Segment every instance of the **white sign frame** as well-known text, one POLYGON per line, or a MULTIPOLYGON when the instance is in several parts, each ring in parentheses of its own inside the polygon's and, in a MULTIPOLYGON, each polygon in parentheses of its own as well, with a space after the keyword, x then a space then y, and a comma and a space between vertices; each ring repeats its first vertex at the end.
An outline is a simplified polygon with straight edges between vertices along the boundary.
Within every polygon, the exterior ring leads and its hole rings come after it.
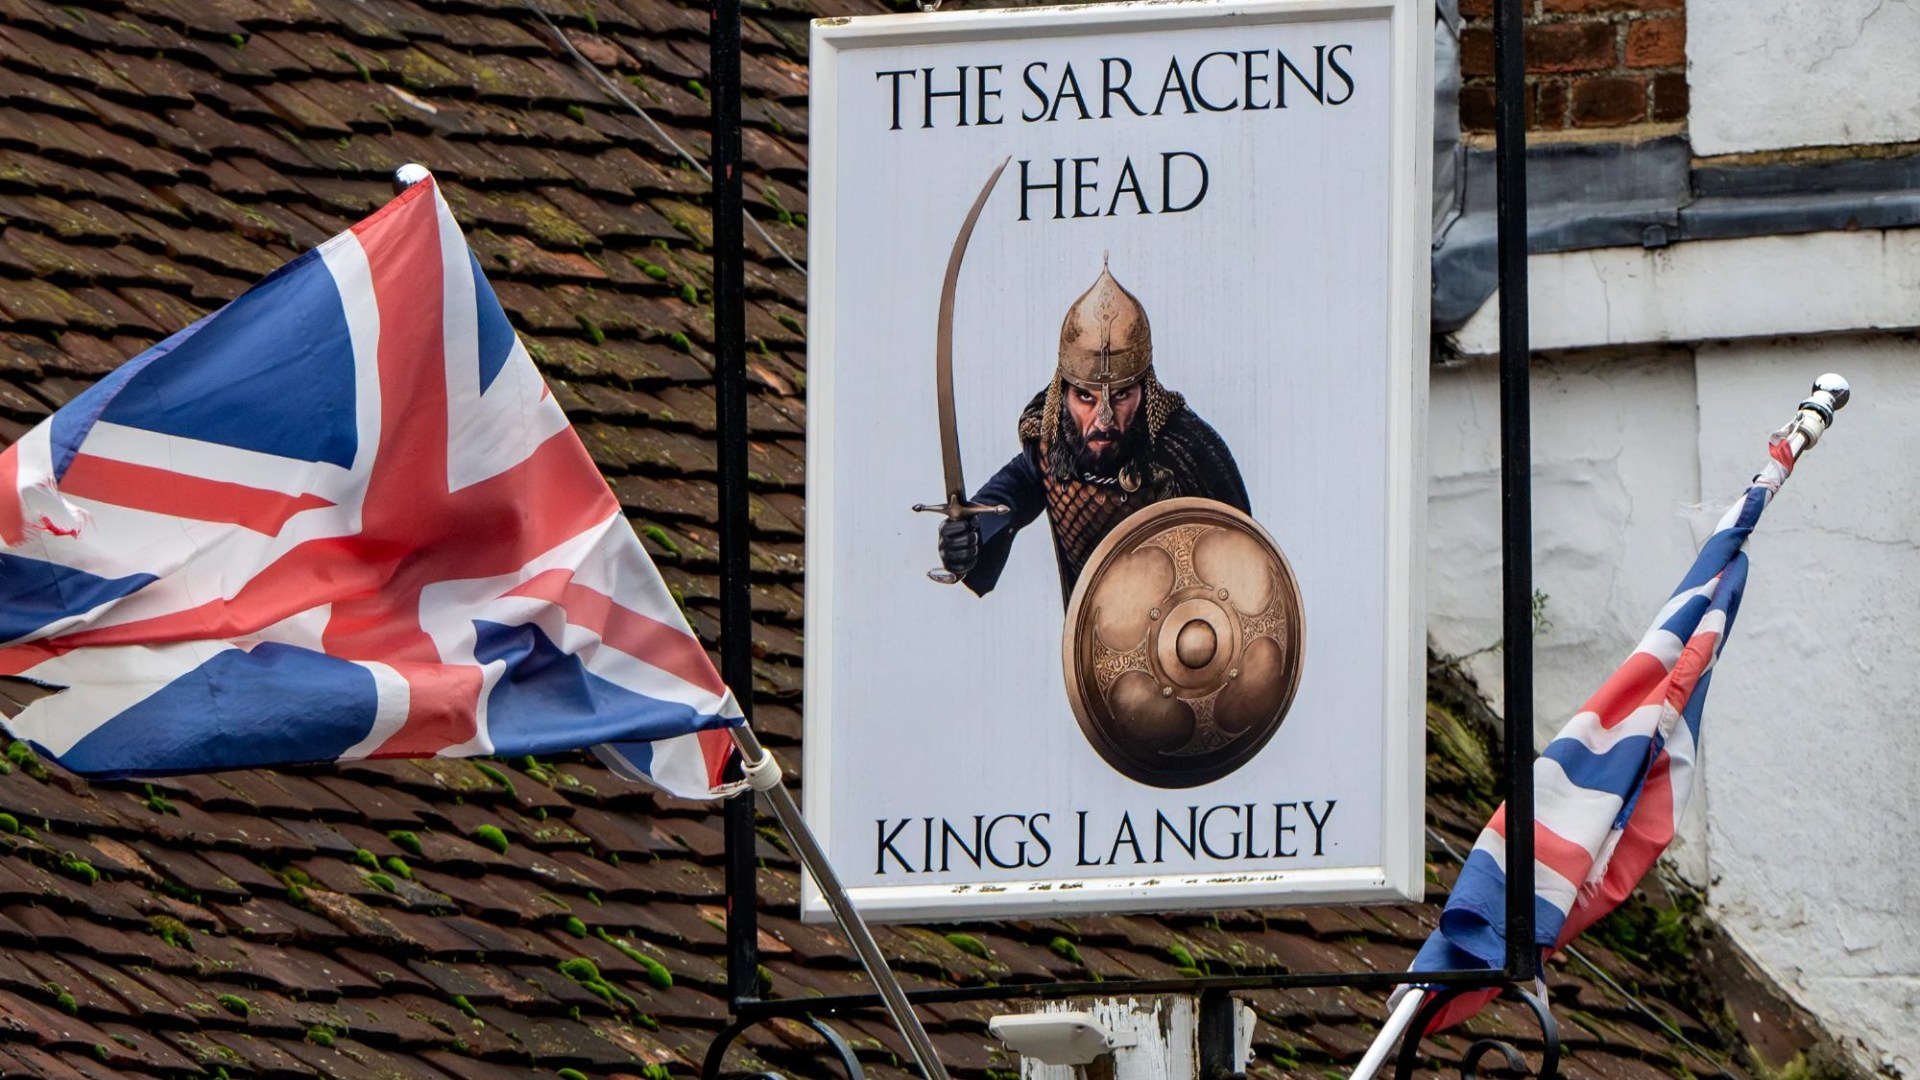
MULTIPOLYGON (((977 885, 850 886, 848 891, 865 916, 875 921, 921 921, 1319 904, 1419 901, 1424 895, 1425 666, 1424 487, 1429 330, 1434 7, 1431 0, 1151 0, 1144 2, 814 20, 811 43, 808 433, 806 536, 804 799, 807 817, 823 840, 831 835, 834 752, 833 692, 835 604, 833 589, 834 476, 837 230, 838 60, 847 50, 973 41, 1058 38, 1093 32, 1166 30, 1355 18, 1387 20, 1390 45, 1390 287, 1387 521, 1386 735, 1382 758, 1380 862, 1362 867, 1076 879, 1068 876, 977 885)), ((800 906, 806 922, 826 921, 830 914, 811 875, 803 875, 800 906)), ((939 766, 916 758, 910 743, 902 746, 900 767, 905 773, 939 766)), ((1330 372, 1323 408, 1340 410, 1338 379, 1330 372)), ((927 497, 938 487, 938 473, 927 476, 927 497)), ((928 560, 932 562, 933 519, 928 518, 928 560)))

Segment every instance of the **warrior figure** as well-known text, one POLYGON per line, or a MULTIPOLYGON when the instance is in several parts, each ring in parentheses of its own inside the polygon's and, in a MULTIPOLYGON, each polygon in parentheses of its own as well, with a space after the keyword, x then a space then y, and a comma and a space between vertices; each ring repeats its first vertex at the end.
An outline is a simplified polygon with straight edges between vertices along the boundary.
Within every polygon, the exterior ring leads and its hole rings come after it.
POLYGON ((1212 499, 1250 513, 1248 496, 1234 460, 1220 436, 1188 407, 1182 395, 1164 388, 1154 376, 1149 320, 1140 302, 1114 279, 1104 264, 1098 279, 1070 308, 1062 324, 1055 377, 1025 408, 1018 423, 1021 452, 979 489, 972 501, 1010 506, 1010 514, 950 519, 940 526, 939 552, 943 565, 978 595, 992 590, 1002 572, 1015 536, 1044 509, 1049 515, 1065 604, 1090 554, 1110 530, 1135 511, 1160 500, 1188 495, 1212 499))

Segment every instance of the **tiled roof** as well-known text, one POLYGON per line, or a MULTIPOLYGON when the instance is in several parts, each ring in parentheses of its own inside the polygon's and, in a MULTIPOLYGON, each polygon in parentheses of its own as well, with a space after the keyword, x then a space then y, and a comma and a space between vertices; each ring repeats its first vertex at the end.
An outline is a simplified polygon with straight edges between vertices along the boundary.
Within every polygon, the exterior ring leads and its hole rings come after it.
MULTIPOLYGON (((69 4, 0 0, 0 444, 10 442, 97 377, 389 198, 389 170, 410 159, 432 166, 511 316, 703 637, 717 634, 710 280, 705 182, 638 117, 604 97, 523 4, 506 0, 134 0, 69 4)), ((340 1076, 345 1077, 689 1076, 726 1018, 719 816, 710 808, 639 791, 582 760, 394 763, 233 773, 144 784, 89 784, 31 759, 20 744, 0 781, 0 1077, 340 1076)), ((1431 906, 1040 921, 878 931, 911 986, 1251 970, 1402 968, 1434 919, 1431 906)), ((805 281, 749 232, 756 723, 793 773, 800 730, 805 281)), ((788 251, 804 252, 806 18, 881 10, 865 0, 781 0, 746 21, 750 210, 788 251)), ((1598 943, 1589 950, 1620 981, 1646 993, 1657 1022, 1579 968, 1557 965, 1549 981, 1569 1039, 1571 1076, 1648 1079, 1721 1067, 1684 1048, 1662 1024, 1716 1049, 1724 1031, 1674 1003, 1704 996, 1598 943)), ((567 2, 567 33, 691 153, 705 157, 705 11, 663 0, 567 2)), ((1262 1014, 1258 1076, 1322 1074, 1353 1061, 1381 1014, 1380 1001, 1348 990, 1253 994, 1262 1014)), ((794 864, 770 833, 761 848, 764 991, 783 998, 858 990, 865 984, 834 930, 798 924, 794 864)), ((1464 847, 1487 810, 1467 731, 1442 709, 1432 815, 1438 829, 1464 847)), ((986 1003, 930 1007, 936 1041, 957 1075, 973 1080, 1013 1066, 985 1034, 986 1003)), ((752 1031, 748 1051, 795 1076, 825 1075, 818 1036, 778 1022, 752 1031)), ((900 1042, 878 1015, 842 1023, 876 1075, 899 1075, 900 1042)), ((1518 1011, 1498 1005, 1474 1030, 1529 1032, 1518 1011)))
MULTIPOLYGON (((92 785, 16 752, 0 783, 0 974, 0 1075, 72 1075, 42 1064, 51 1059, 89 1076, 188 1075, 220 1065, 232 1076, 548 1077, 564 1067, 592 1076, 690 1075, 725 1018, 719 820, 704 807, 651 795, 582 763, 395 762, 92 785)), ((1432 924, 1432 909, 1383 908, 1034 921, 877 931, 909 986, 1173 976, 1191 964, 1219 974, 1269 968, 1375 970, 1403 968, 1432 924)), ((1577 1077, 1621 1078, 1714 1073, 1717 1064, 1687 1051, 1612 990, 1558 964, 1549 979, 1577 1077)), ((1357 1058, 1381 1012, 1378 998, 1344 990, 1258 993, 1260 1076, 1319 1074, 1357 1058)), ((764 992, 783 998, 861 991, 865 983, 834 931, 797 922, 794 863, 775 841, 761 844, 764 992)), ((1012 1067, 983 1031, 993 1006, 976 1002, 927 1010, 943 1060, 962 1078, 1012 1067)), ((826 1074, 818 1038, 794 1023, 755 1028, 738 1063, 760 1060, 799 1077, 826 1074)), ((1655 1012, 1696 1042, 1715 1043, 1701 1022, 1660 997, 1660 977, 1597 943, 1587 948, 1617 979, 1654 990, 1655 1012)), ((1484 808, 1465 808, 1459 772, 1439 761, 1439 828, 1457 846, 1470 842, 1484 808)), ((876 1076, 895 1076, 904 1049, 881 1017, 843 1024, 876 1076)), ((1515 1006, 1497 1005, 1472 1030, 1531 1034, 1531 1023, 1515 1006)))

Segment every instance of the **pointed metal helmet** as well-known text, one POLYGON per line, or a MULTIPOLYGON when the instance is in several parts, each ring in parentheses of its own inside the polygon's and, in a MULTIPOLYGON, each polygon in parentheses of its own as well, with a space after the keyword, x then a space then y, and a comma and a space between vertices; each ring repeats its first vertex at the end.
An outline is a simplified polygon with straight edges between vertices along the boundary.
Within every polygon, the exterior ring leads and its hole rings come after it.
POLYGON ((1147 314, 1138 300, 1112 277, 1104 257, 1102 269, 1095 283, 1071 305, 1061 327, 1058 357, 1058 375, 1070 384, 1091 391, 1118 392, 1139 382, 1148 375, 1152 361, 1151 331, 1147 314))
MULTIPOLYGON (((1142 304, 1112 277, 1104 254, 1102 270, 1094 284, 1071 305, 1061 327, 1056 377, 1049 388, 1043 414, 1042 431, 1056 432, 1062 403, 1063 382, 1098 395, 1100 423, 1113 423, 1112 395, 1145 380, 1150 407, 1156 397, 1152 368, 1151 330, 1142 304)), ((1150 432, 1156 435, 1165 418, 1164 401, 1159 416, 1150 415, 1150 432)))

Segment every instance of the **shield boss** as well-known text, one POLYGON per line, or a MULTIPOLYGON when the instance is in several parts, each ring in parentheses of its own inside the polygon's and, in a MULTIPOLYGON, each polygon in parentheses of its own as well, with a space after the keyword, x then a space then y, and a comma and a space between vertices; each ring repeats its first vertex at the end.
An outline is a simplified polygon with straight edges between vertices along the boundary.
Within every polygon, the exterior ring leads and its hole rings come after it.
POLYGON ((1290 566, 1270 536, 1253 519, 1224 503, 1202 498, 1177 498, 1152 504, 1120 523, 1095 548, 1077 582, 1066 615, 1062 652, 1069 699, 1086 738, 1111 766, 1136 781, 1164 788, 1192 787, 1224 777, 1251 759, 1279 728, 1295 695, 1301 671, 1303 636, 1301 597, 1290 566))

